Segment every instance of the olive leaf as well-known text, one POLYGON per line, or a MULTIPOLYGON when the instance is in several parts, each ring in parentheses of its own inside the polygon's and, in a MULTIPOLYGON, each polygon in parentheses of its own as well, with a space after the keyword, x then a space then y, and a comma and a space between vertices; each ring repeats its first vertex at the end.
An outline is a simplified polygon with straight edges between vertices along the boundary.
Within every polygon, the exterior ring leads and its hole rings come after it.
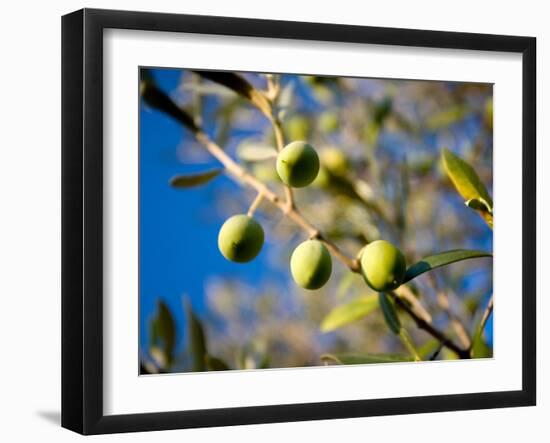
POLYGON ((486 188, 471 165, 447 149, 441 150, 441 157, 444 169, 451 180, 458 193, 464 198, 466 205, 476 210, 491 228, 493 227, 493 202, 486 188))
POLYGON ((390 299, 387 294, 383 293, 378 293, 378 301, 383 313, 386 323, 392 332, 399 336, 401 329, 401 323, 397 314, 393 300, 390 299))
POLYGON ((427 129, 434 131, 445 128, 449 126, 462 120, 468 113, 468 108, 464 106, 455 106, 433 114, 427 119, 426 124, 427 129))
POLYGON ((176 332, 175 322, 170 310, 164 302, 158 300, 157 307, 157 311, 151 322, 150 347, 150 351, 155 360, 163 367, 169 366, 172 362, 175 345, 176 332))
POLYGON ((492 209, 489 205, 489 203, 484 200, 484 199, 480 197, 478 198, 474 198, 466 201, 465 204, 467 206, 478 211, 482 211, 492 215, 492 209))
POLYGON ((379 304, 377 295, 375 294, 358 297, 350 302, 337 307, 330 311, 328 315, 323 320, 321 324, 321 332, 329 332, 348 324, 363 318, 378 308, 379 304))
POLYGON ((380 363, 405 362, 413 361, 412 357, 394 354, 382 354, 360 353, 351 353, 347 354, 323 354, 320 359, 325 363, 330 363, 340 365, 367 364, 380 363))
POLYGON ((492 210, 493 202, 486 188, 473 168, 465 161, 447 149, 443 149, 441 153, 443 165, 447 174, 453 183, 459 194, 467 201, 473 199, 477 199, 485 201, 491 212, 492 210))
POLYGON ((217 357, 216 357, 206 354, 205 357, 205 362, 206 368, 210 371, 220 371, 229 370, 231 369, 227 363, 221 359, 217 357))
POLYGON ((217 168, 209 171, 184 175, 178 175, 174 177, 170 180, 170 185, 176 188, 188 188, 198 186, 207 183, 219 175, 224 169, 217 168))
POLYGON ((188 325, 187 329, 188 337, 188 344, 190 353, 192 360, 192 370, 196 372, 206 370, 206 363, 207 349, 205 333, 201 322, 192 309, 191 304, 187 298, 185 304, 186 316, 188 325))
POLYGON ((409 267, 406 271, 403 283, 407 282, 426 272, 430 271, 436 268, 448 265, 457 262, 468 259, 487 257, 492 257, 492 254, 488 252, 476 250, 470 250, 458 249, 456 250, 451 250, 426 257, 409 267))
POLYGON ((257 162, 264 161, 270 159, 276 158, 277 154, 275 147, 264 144, 259 143, 245 142, 240 145, 237 149, 237 156, 244 161, 251 162, 257 162))
POLYGON ((165 93, 157 86, 151 74, 147 70, 143 70, 141 77, 140 88, 141 95, 145 103, 152 108, 156 109, 170 116, 182 124, 188 129, 195 133, 199 132, 199 128, 191 116, 186 111, 181 108, 165 93))
POLYGON ((260 91, 256 89, 244 78, 234 73, 217 71, 211 71, 195 70, 194 72, 207 79, 222 85, 234 91, 234 92, 247 99, 259 109, 262 113, 268 117, 271 117, 271 105, 269 101, 260 91))

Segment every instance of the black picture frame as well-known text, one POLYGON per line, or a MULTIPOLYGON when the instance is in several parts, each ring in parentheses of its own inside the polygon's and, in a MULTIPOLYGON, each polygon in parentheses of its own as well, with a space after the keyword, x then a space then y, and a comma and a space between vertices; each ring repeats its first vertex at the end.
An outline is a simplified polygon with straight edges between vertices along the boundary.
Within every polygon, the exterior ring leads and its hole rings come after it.
POLYGON ((309 23, 187 15, 83 9, 64 16, 62 20, 62 426, 83 434, 92 434, 295 421, 523 406, 536 405, 536 38, 526 37, 309 23), (102 297, 103 267, 103 111, 103 30, 108 28, 292 39, 507 52, 521 54, 523 69, 522 128, 523 238, 522 327, 522 390, 513 391, 296 404, 120 415, 103 415, 103 301, 102 297))

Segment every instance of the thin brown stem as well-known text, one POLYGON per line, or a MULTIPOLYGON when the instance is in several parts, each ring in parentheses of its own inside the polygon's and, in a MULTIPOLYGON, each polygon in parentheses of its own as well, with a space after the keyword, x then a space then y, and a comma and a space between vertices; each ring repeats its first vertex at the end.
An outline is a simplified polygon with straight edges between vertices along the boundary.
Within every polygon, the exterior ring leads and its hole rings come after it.
MULTIPOLYGON (((284 147, 284 138, 282 125, 280 119, 272 114, 271 121, 275 137, 277 150, 279 153, 284 147)), ((295 203, 292 188, 287 185, 284 185, 284 189, 286 201, 289 209, 295 209, 295 203)))
POLYGON ((257 209, 261 203, 263 199, 263 193, 259 192, 258 193, 256 197, 249 208, 247 214, 250 217, 252 217, 257 209))
POLYGON ((394 292, 390 292, 390 294, 398 305, 410 316, 413 318, 418 328, 422 329, 440 341, 445 346, 457 354, 460 358, 465 359, 470 358, 470 350, 461 348, 444 333, 422 318, 418 316, 410 306, 396 294, 394 292))
POLYGON ((492 295, 485 309, 483 314, 479 325, 474 335, 470 348, 470 353, 473 346, 479 339, 483 333, 487 322, 493 310, 494 304, 493 297, 492 295))

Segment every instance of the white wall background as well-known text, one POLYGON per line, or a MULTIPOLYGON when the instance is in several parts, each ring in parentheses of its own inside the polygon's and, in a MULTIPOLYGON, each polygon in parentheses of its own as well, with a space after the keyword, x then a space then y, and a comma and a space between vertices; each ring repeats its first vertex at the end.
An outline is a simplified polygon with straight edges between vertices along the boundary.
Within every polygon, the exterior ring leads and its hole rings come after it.
MULTIPOLYGON (((291 0, 266 1, 224 0, 203 0, 196 2, 145 1, 141 0, 82 1, 53 0, 48 2, 5 2, 2 9, 0 68, 0 434, 2 441, 76 441, 84 438, 59 427, 60 397, 60 16, 81 7, 94 7, 327 22, 536 36, 538 40, 538 71, 539 227, 550 224, 548 199, 540 196, 550 196, 549 180, 542 178, 542 169, 550 170, 549 155, 542 156, 543 138, 550 132, 543 124, 550 121, 550 95, 542 80, 550 77, 550 34, 544 2, 532 0, 493 3, 465 0, 446 3, 423 0, 366 3, 350 0, 322 3, 291 0)), ((534 437, 534 441, 544 441, 549 437, 550 385, 545 377, 550 368, 550 327, 543 321, 550 304, 544 296, 550 289, 550 285, 539 278, 538 407, 356 419, 148 433, 96 437, 93 441, 222 441, 226 442, 337 441, 345 438, 392 441, 424 442, 508 441, 534 437)), ((539 229, 539 275, 550 265, 549 255, 540 251, 550 246, 548 234, 539 229)))

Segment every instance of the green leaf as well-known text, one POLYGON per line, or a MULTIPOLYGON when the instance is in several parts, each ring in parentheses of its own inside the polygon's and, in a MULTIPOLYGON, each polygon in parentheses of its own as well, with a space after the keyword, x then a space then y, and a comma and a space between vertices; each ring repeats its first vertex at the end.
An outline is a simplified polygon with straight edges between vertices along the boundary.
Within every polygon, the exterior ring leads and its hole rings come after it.
POLYGON ((473 198, 475 199, 466 200, 465 205, 475 210, 487 212, 487 213, 492 215, 492 210, 487 202, 482 198, 473 198))
POLYGON ((222 360, 222 359, 209 355, 205 355, 205 362, 206 368, 210 371, 219 371, 230 370, 230 368, 227 363, 222 360))
POLYGON ((467 107, 461 106, 455 106, 433 114, 428 118, 426 122, 426 126, 429 130, 434 131, 445 128, 451 125, 460 121, 467 115, 468 111, 467 107))
POLYGON ((393 300, 389 298, 387 294, 383 293, 379 293, 378 298, 379 304, 382 310, 386 323, 392 332, 399 335, 401 330, 401 323, 397 314, 393 300))
POLYGON ((173 118, 182 124, 194 133, 200 132, 198 127, 189 113, 179 107, 168 95, 158 88, 149 70, 142 70, 140 85, 140 93, 145 103, 150 107, 158 110, 173 118))
POLYGON ((321 324, 321 332, 329 332, 360 319, 368 315, 378 307, 378 298, 376 294, 373 294, 359 297, 346 304, 334 308, 323 320, 321 324))
POLYGON ((380 354, 358 353, 350 353, 348 354, 325 354, 321 356, 321 360, 326 363, 331 363, 339 365, 369 364, 378 363, 410 362, 413 358, 407 356, 392 354, 380 354))
POLYGON ((467 201, 474 199, 484 201, 488 208, 491 214, 493 210, 493 202, 486 188, 473 168, 465 161, 447 149, 441 151, 442 162, 445 170, 459 194, 467 201))
POLYGON ((158 301, 156 314, 151 323, 151 342, 150 351, 155 353, 156 359, 161 362, 163 367, 170 365, 173 360, 173 356, 175 345, 176 332, 175 322, 170 310, 164 302, 158 301))
POLYGON ((214 169, 209 171, 197 173, 186 175, 180 175, 173 177, 170 181, 171 186, 178 188, 188 188, 198 186, 207 183, 220 174, 224 169, 214 169))
POLYGON ((265 145, 254 143, 247 142, 240 145, 237 149, 237 153, 238 157, 244 161, 251 162, 255 162, 264 161, 269 159, 273 159, 277 157, 277 152, 273 146, 265 145))
POLYGON ((407 282, 426 272, 430 271, 436 268, 444 266, 467 259, 486 257, 492 257, 492 254, 484 251, 458 249, 456 250, 452 250, 440 253, 430 256, 424 258, 407 269, 403 283, 407 282))
POLYGON ((415 361, 421 361, 422 359, 419 354, 413 341, 409 334, 405 328, 401 328, 398 335, 401 341, 405 347, 411 355, 415 361))
POLYGON ((187 333, 188 331, 189 349, 193 361, 192 370, 196 372, 205 371, 206 369, 206 365, 205 361, 207 354, 207 348, 204 330, 200 320, 194 313, 189 300, 186 300, 185 306, 186 308, 186 314, 188 325, 187 333))

